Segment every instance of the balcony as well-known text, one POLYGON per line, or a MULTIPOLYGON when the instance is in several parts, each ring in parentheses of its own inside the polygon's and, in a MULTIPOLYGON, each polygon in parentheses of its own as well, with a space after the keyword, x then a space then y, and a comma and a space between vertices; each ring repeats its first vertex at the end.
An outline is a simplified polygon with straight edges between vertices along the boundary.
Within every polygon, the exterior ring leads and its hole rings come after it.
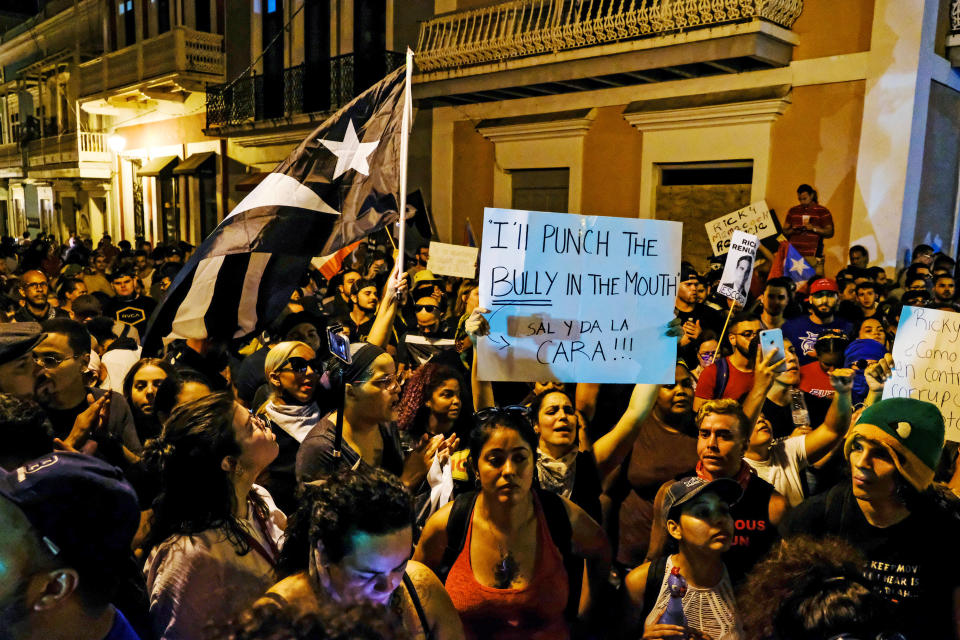
POLYGON ((417 97, 428 103, 455 104, 516 98, 639 84, 785 66, 789 64, 797 40, 790 28, 803 10, 802 0, 573 0, 515 0, 487 7, 440 16, 421 24, 417 52, 417 97))
POLYGON ((365 60, 361 66, 352 53, 331 58, 328 66, 317 72, 303 65, 284 69, 282 75, 274 76, 255 74, 243 77, 229 85, 210 85, 206 91, 207 135, 242 134, 300 125, 322 119, 346 104, 385 75, 405 63, 404 54, 386 51, 365 60))
POLYGON ((72 132, 54 136, 49 136, 30 141, 27 145, 27 164, 30 177, 45 178, 109 178, 111 174, 112 155, 107 146, 105 133, 72 132))
POLYGON ((952 0, 951 4, 950 25, 950 32, 947 37, 946 47, 948 60, 949 59, 952 67, 960 67, 960 0, 952 0))
POLYGON ((0 145, 0 178, 16 178, 23 177, 24 173, 22 163, 22 154, 20 146, 17 142, 0 145))
POLYGON ((79 80, 81 101, 88 112, 115 115, 115 109, 143 108, 149 102, 163 101, 183 104, 191 92, 202 92, 208 83, 225 81, 225 61, 222 36, 198 31, 179 26, 166 33, 104 55, 79 66, 79 80))

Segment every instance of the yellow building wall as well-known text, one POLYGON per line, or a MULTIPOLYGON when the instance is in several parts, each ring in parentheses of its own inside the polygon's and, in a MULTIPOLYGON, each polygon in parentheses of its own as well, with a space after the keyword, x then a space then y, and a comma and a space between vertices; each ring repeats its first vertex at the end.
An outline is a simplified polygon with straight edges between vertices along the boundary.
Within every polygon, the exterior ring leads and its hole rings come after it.
POLYGON ((622 113, 626 105, 598 108, 595 120, 585 138, 584 144, 582 213, 586 215, 599 215, 625 217, 637 217, 638 213, 641 140, 641 133, 622 118, 622 113))
POLYGON ((801 183, 811 184, 818 192, 820 203, 830 209, 834 219, 835 236, 825 242, 826 274, 834 273, 846 263, 853 203, 865 88, 864 81, 794 87, 791 94, 792 104, 773 125, 771 136, 771 162, 768 180, 766 201, 782 221, 790 208, 797 204, 796 189, 801 183))
POLYGON ((874 4, 874 0, 806 0, 801 14, 791 29, 799 37, 799 42, 794 51, 794 60, 799 60, 868 51, 870 47, 874 4))
POLYGON ((116 132, 126 138, 126 149, 148 149, 154 147, 167 147, 172 145, 206 141, 214 141, 219 139, 206 136, 202 130, 205 125, 205 113, 198 114, 137 125, 117 128, 116 132))
POLYGON ((473 122, 461 121, 454 124, 453 143, 454 147, 453 198, 451 241, 457 244, 462 242, 464 225, 469 218, 478 242, 483 228, 483 208, 493 206, 495 161, 494 144, 476 132, 473 122))

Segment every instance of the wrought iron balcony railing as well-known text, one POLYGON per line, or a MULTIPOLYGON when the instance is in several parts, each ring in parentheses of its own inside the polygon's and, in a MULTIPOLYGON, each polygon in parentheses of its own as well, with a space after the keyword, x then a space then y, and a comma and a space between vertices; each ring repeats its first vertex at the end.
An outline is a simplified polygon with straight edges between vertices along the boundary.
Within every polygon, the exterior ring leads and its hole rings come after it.
POLYGON ((387 73, 404 64, 404 54, 387 51, 371 60, 363 60, 363 64, 358 63, 353 53, 330 58, 329 66, 315 71, 304 64, 284 69, 282 75, 252 75, 241 78, 231 84, 209 85, 206 94, 206 115, 208 127, 237 126, 254 122, 289 117, 299 114, 331 111, 340 108, 387 73))
POLYGON ((960 0, 952 0, 951 5, 951 34, 960 34, 960 0))
MULTIPOLYGON (((720 25, 726 23, 763 19, 786 28, 790 28, 803 10, 803 0, 513 0, 488 7, 441 16, 421 23, 416 59, 419 69, 424 72, 488 63, 615 42, 669 34, 673 32, 720 25)), ((958 19, 956 0, 954 4, 954 27, 958 19)))

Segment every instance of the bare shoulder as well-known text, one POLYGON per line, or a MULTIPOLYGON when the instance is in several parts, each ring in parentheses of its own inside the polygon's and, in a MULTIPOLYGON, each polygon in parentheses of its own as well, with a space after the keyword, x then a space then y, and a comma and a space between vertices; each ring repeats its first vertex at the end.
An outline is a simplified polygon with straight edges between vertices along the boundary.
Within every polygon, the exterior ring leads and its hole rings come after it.
POLYGON ((445 592, 444 587, 437 576, 429 567, 422 563, 415 560, 410 560, 407 565, 406 572, 413 584, 419 594, 429 594, 439 590, 445 592))
POLYGON ((626 592, 631 601, 638 606, 642 604, 644 598, 647 580, 651 565, 650 561, 645 563, 634 569, 628 573, 624 581, 624 585, 626 588, 626 592))

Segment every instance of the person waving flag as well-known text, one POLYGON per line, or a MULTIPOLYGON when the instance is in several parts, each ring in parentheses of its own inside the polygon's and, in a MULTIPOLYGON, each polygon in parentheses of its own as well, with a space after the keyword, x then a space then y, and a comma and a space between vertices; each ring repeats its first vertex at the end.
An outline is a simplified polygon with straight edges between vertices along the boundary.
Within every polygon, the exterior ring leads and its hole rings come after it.
POLYGON ((168 296, 153 314, 144 339, 145 352, 156 353, 163 343, 179 338, 228 340, 244 338, 262 330, 281 313, 313 257, 329 256, 396 221, 405 196, 401 178, 405 177, 406 143, 412 111, 408 85, 412 62, 408 54, 408 62, 335 113, 318 127, 272 172, 234 208, 201 245, 171 285, 168 296))

